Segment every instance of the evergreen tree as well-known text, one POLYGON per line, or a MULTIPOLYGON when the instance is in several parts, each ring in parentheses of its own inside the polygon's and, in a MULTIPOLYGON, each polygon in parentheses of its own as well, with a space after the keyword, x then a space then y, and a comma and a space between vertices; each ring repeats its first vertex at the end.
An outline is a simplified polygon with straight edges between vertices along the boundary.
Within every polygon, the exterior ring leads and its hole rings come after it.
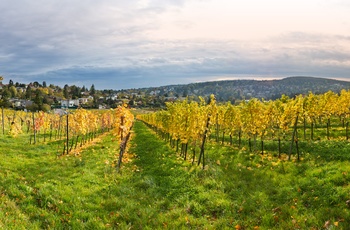
POLYGON ((74 92, 73 92, 76 98, 80 98, 81 96, 81 88, 79 87, 75 87, 75 88, 74 92))
POLYGON ((43 96, 41 90, 36 90, 35 92, 35 96, 34 101, 39 107, 40 108, 43 104, 43 96))
POLYGON ((92 86, 90 88, 90 95, 93 96, 95 95, 95 88, 93 83, 92 86))
POLYGON ((36 88, 40 86, 41 86, 36 80, 33 84, 34 87, 36 88))
POLYGON ((63 96, 67 99, 69 99, 69 86, 66 84, 64 87, 63 92, 63 96))
POLYGON ((183 92, 182 97, 187 97, 188 95, 188 89, 186 87, 183 92))
POLYGON ((25 98, 30 100, 32 95, 32 90, 29 84, 26 89, 26 91, 25 98))

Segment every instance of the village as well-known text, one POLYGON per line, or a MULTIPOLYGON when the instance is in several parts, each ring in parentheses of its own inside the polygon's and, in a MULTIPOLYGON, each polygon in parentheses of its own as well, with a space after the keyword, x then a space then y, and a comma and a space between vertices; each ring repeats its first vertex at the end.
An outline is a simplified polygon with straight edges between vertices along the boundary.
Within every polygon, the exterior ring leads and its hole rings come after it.
POLYGON ((158 90, 147 92, 142 91, 137 92, 125 90, 121 91, 111 90, 96 90, 93 84, 88 90, 85 86, 81 87, 73 85, 71 86, 66 85, 62 88, 53 84, 47 85, 45 81, 41 84, 38 82, 33 82, 28 84, 14 83, 10 79, 9 84, 4 84, 0 80, 0 106, 6 108, 12 108, 16 110, 21 110, 36 111, 40 110, 45 111, 49 111, 53 109, 74 109, 78 108, 95 109, 104 109, 115 108, 120 105, 126 104, 130 107, 163 107, 167 101, 174 101, 180 99, 184 99, 173 96, 159 96, 160 91, 158 90))

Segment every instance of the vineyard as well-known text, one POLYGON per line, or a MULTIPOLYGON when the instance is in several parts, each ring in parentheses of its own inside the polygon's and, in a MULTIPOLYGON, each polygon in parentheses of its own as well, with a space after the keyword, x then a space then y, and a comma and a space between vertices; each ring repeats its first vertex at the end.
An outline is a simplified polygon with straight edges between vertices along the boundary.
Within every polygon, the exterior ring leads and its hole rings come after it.
POLYGON ((0 148, 3 159, 0 164, 0 227, 6 229, 178 229, 186 228, 209 229, 345 229, 350 225, 349 153, 350 149, 349 136, 350 92, 344 90, 339 94, 329 92, 319 95, 311 93, 290 98, 284 96, 274 101, 252 99, 236 105, 217 103, 213 94, 208 100, 171 102, 166 105, 166 109, 155 112, 133 111, 138 114, 135 121, 132 112, 123 106, 113 110, 62 110, 56 113, 28 112, 1 109, 1 119, 0 148))
POLYGON ((57 154, 60 155, 69 154, 71 151, 81 147, 89 141, 91 141, 97 136, 110 131, 115 135, 117 139, 123 140, 123 137, 127 136, 132 126, 133 120, 133 116, 128 109, 124 107, 120 107, 115 110, 101 111, 94 111, 82 109, 78 109, 73 111, 67 111, 61 110, 56 113, 46 113, 41 111, 35 113, 2 109, 1 120, 3 135, 7 134, 12 137, 16 137, 19 135, 27 135, 29 144, 36 144, 40 142, 58 142, 58 149, 63 150, 57 154))
POLYGON ((255 99, 247 101, 243 101, 238 105, 233 105, 229 103, 222 105, 216 105, 215 98, 212 94, 208 103, 202 99, 200 103, 184 101, 179 103, 168 103, 166 110, 155 113, 142 115, 138 116, 138 119, 142 120, 159 133, 163 138, 167 138, 172 146, 178 148, 179 142, 182 146, 182 154, 186 160, 188 145, 190 145, 193 152, 192 163, 194 163, 196 154, 196 148, 200 150, 198 165, 202 162, 204 167, 204 146, 206 137, 210 137, 217 142, 233 144, 235 138, 237 147, 241 148, 243 139, 248 143, 248 147, 250 152, 257 147, 257 140, 260 144, 260 153, 264 155, 264 141, 274 141, 278 143, 278 157, 280 157, 282 152, 281 142, 289 141, 290 145, 289 150, 285 152, 290 160, 294 144, 298 159, 300 161, 299 140, 310 141, 325 139, 330 140, 349 140, 349 132, 350 98, 350 91, 343 90, 339 95, 330 91, 321 95, 315 95, 311 92, 306 96, 299 95, 294 98, 289 98, 283 95, 280 99, 273 101, 262 101, 255 99))

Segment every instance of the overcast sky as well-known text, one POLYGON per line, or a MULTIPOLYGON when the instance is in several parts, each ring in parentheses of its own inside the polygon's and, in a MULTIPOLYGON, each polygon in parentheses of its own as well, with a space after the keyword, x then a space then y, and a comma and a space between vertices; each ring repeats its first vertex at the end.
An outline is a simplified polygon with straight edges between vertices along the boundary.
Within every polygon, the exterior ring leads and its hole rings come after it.
POLYGON ((246 78, 253 79, 279 78, 290 76, 308 76, 350 79, 350 1, 345 0, 112 0, 12 0, 0 2, 0 75, 4 76, 4 84, 11 79, 15 82, 26 83, 35 81, 56 84, 61 86, 65 84, 90 87, 93 83, 97 89, 123 89, 228 79, 246 78))

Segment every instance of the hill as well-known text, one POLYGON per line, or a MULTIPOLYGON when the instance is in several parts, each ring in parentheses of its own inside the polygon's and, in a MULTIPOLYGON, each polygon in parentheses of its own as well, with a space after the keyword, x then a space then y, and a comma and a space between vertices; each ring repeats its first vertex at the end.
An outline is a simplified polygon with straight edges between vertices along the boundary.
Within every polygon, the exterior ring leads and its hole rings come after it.
POLYGON ((198 83, 194 83, 183 85, 170 85, 166 86, 135 89, 134 92, 143 93, 150 95, 170 97, 201 96, 207 96, 212 94, 216 95, 217 99, 221 101, 248 99, 252 97, 258 98, 271 99, 280 98, 282 94, 292 97, 299 94, 306 94, 311 91, 316 94, 324 93, 330 90, 335 92, 339 92, 343 89, 350 89, 350 82, 324 78, 306 77, 299 76, 295 77, 288 77, 283 79, 269 80, 235 80, 215 81, 198 83))

